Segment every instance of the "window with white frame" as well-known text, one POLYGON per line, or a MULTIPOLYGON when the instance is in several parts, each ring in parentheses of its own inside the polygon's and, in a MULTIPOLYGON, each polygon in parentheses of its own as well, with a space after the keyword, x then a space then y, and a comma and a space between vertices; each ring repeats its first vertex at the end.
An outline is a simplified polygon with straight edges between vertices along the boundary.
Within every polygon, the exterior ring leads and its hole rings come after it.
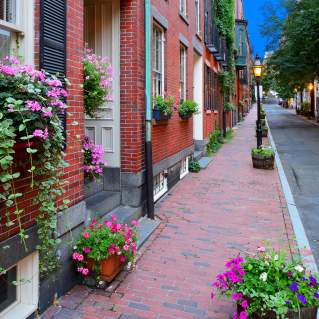
POLYGON ((180 47, 180 84, 179 88, 180 94, 180 101, 184 101, 186 98, 186 80, 187 68, 186 64, 187 60, 187 50, 184 45, 181 44, 180 47))
POLYGON ((39 261, 38 252, 36 252, 26 257, 0 275, 0 319, 6 319, 19 318, 23 319, 27 318, 36 311, 38 306, 39 284, 39 261))
POLYGON ((180 14, 181 14, 186 17, 187 13, 186 12, 186 4, 187 0, 179 0, 179 10, 180 14))
POLYGON ((199 34, 200 34, 200 2, 199 0, 195 0, 195 17, 196 29, 196 33, 199 34))
POLYGON ((181 162, 180 175, 180 179, 181 179, 186 176, 189 172, 189 157, 185 157, 181 162))
POLYGON ((153 28, 153 96, 163 96, 164 92, 164 31, 161 27, 154 23, 153 28))
POLYGON ((153 189, 154 201, 156 201, 166 193, 168 189, 167 182, 167 178, 164 171, 160 173, 153 178, 153 189))
POLYGON ((21 56, 24 63, 29 64, 33 64, 33 49, 34 45, 33 41, 34 37, 34 25, 33 27, 34 19, 34 1, 32 0, 24 1, 26 0, 0 0, 0 58, 10 55, 21 56))

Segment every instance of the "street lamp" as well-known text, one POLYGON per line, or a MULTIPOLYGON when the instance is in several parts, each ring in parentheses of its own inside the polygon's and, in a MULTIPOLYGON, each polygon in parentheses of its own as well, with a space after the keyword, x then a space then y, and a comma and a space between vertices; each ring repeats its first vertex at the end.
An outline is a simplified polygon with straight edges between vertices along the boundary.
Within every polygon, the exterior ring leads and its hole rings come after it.
POLYGON ((255 62, 253 67, 253 71, 256 82, 257 88, 257 128, 256 132, 257 138, 257 148, 261 148, 262 144, 262 136, 261 117, 261 110, 260 91, 260 83, 262 75, 263 70, 263 66, 260 60, 260 58, 257 53, 255 60, 255 62))

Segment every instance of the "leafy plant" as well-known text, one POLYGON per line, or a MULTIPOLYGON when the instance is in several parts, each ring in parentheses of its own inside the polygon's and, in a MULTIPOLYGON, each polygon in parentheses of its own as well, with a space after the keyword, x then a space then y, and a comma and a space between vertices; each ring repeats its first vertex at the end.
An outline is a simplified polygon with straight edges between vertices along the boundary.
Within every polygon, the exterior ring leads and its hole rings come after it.
POLYGON ((164 115, 171 116, 172 112, 173 114, 173 109, 174 99, 171 97, 170 96, 166 97, 161 96, 157 96, 153 98, 154 109, 161 111, 164 115))
POLYGON ((112 84, 112 76, 113 70, 108 58, 99 56, 93 53, 93 50, 87 49, 83 60, 84 76, 83 91, 84 89, 84 101, 85 113, 92 118, 97 117, 99 112, 101 111, 101 106, 106 102, 112 100, 111 92, 112 84))
POLYGON ((253 156, 254 155, 261 155, 269 157, 274 157, 275 153, 274 152, 271 148, 253 148, 251 152, 253 156))
POLYGON ((216 280, 213 284, 214 290, 212 294, 213 299, 216 291, 218 296, 226 296, 231 298, 239 306, 240 314, 235 313, 233 318, 246 318, 256 315, 262 316, 268 314, 275 314, 277 318, 286 318, 287 311, 290 309, 297 313, 303 307, 319 306, 319 290, 317 275, 306 273, 306 270, 299 260, 293 261, 288 261, 285 252, 281 250, 277 251, 263 247, 259 247, 257 254, 248 256, 244 258, 240 256, 230 260, 225 264, 227 271, 216 276, 216 280))
POLYGON ((191 172, 198 173, 201 169, 199 162, 194 158, 192 158, 189 162, 189 171, 191 172))
POLYGON ((77 263, 77 271, 84 276, 88 275, 90 271, 87 266, 88 260, 94 261, 94 271, 99 272, 99 262, 105 260, 114 255, 119 255, 122 263, 132 261, 136 253, 137 237, 136 229, 137 221, 132 221, 133 227, 129 227, 126 223, 125 225, 117 223, 115 216, 112 216, 112 221, 99 222, 95 219, 82 234, 77 242, 71 258, 77 263))
POLYGON ((178 112, 179 112, 180 117, 183 117, 191 115, 198 112, 198 105, 195 101, 191 100, 185 100, 181 102, 178 112))
POLYGON ((103 176, 103 166, 106 165, 106 161, 102 158, 104 158, 104 150, 102 145, 97 145, 92 142, 89 137, 85 136, 83 142, 84 161, 83 168, 86 177, 93 179, 98 179, 102 174, 103 176))
POLYGON ((224 110, 225 112, 229 112, 235 110, 236 108, 234 104, 229 102, 226 102, 224 105, 224 110))
POLYGON ((35 70, 30 66, 22 65, 16 57, 9 57, 0 61, 0 176, 1 188, 0 201, 5 205, 6 225, 7 229, 18 227, 21 240, 24 245, 27 237, 21 221, 25 211, 20 206, 19 201, 24 195, 21 191, 17 191, 17 182, 22 173, 27 174, 26 182, 30 183, 27 189, 36 190, 33 200, 38 209, 37 221, 40 244, 37 248, 40 254, 40 272, 42 276, 56 269, 57 265, 56 252, 56 247, 59 241, 56 231, 56 216, 58 211, 66 208, 69 201, 65 200, 58 207, 57 200, 64 192, 63 184, 61 177, 64 173, 63 169, 68 165, 63 158, 63 149, 64 141, 63 126, 59 116, 65 112, 66 106, 63 101, 67 94, 60 80, 42 71, 35 70), (19 149, 24 152, 26 168, 16 165, 16 153, 19 149))
POLYGON ((209 154, 216 153, 224 142, 221 131, 219 129, 215 129, 210 135, 209 137, 209 141, 206 147, 208 155, 209 154))

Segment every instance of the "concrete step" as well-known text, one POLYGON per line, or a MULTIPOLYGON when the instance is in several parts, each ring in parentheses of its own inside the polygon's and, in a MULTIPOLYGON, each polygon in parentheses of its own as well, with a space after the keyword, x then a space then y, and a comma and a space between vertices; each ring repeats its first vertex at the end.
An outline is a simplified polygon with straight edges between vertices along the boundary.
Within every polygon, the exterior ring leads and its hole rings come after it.
POLYGON ((137 248, 139 249, 147 240, 160 224, 160 220, 153 220, 146 217, 142 217, 139 221, 138 234, 138 243, 137 248))
POLYGON ((213 157, 203 157, 199 160, 199 164, 201 168, 202 169, 206 169, 213 160, 213 157))
POLYGON ((203 151, 195 151, 193 155, 194 159, 199 160, 203 157, 204 153, 203 151))
POLYGON ((113 210, 120 205, 121 200, 121 196, 120 192, 101 191, 85 199, 87 210, 88 217, 92 220, 94 218, 99 218, 104 216, 113 210))
POLYGON ((103 222, 105 220, 111 220, 113 214, 117 219, 117 222, 123 224, 130 224, 132 220, 137 220, 142 216, 142 212, 141 208, 137 208, 128 206, 118 206, 111 211, 107 214, 105 214, 102 218, 103 222))

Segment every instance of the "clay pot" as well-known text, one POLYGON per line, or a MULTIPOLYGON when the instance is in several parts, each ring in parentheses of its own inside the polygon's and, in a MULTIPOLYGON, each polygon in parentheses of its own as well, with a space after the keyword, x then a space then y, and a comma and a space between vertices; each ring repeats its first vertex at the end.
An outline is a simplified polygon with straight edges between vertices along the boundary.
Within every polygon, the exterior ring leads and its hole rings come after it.
MULTIPOLYGON (((113 255, 107 259, 100 262, 98 266, 100 270, 100 276, 101 280, 108 282, 111 282, 118 274, 122 269, 124 265, 120 260, 120 256, 116 255, 113 255)), ((87 267, 91 270, 89 271, 94 271, 94 264, 98 263, 99 262, 95 262, 91 259, 90 258, 87 262, 87 267)))

